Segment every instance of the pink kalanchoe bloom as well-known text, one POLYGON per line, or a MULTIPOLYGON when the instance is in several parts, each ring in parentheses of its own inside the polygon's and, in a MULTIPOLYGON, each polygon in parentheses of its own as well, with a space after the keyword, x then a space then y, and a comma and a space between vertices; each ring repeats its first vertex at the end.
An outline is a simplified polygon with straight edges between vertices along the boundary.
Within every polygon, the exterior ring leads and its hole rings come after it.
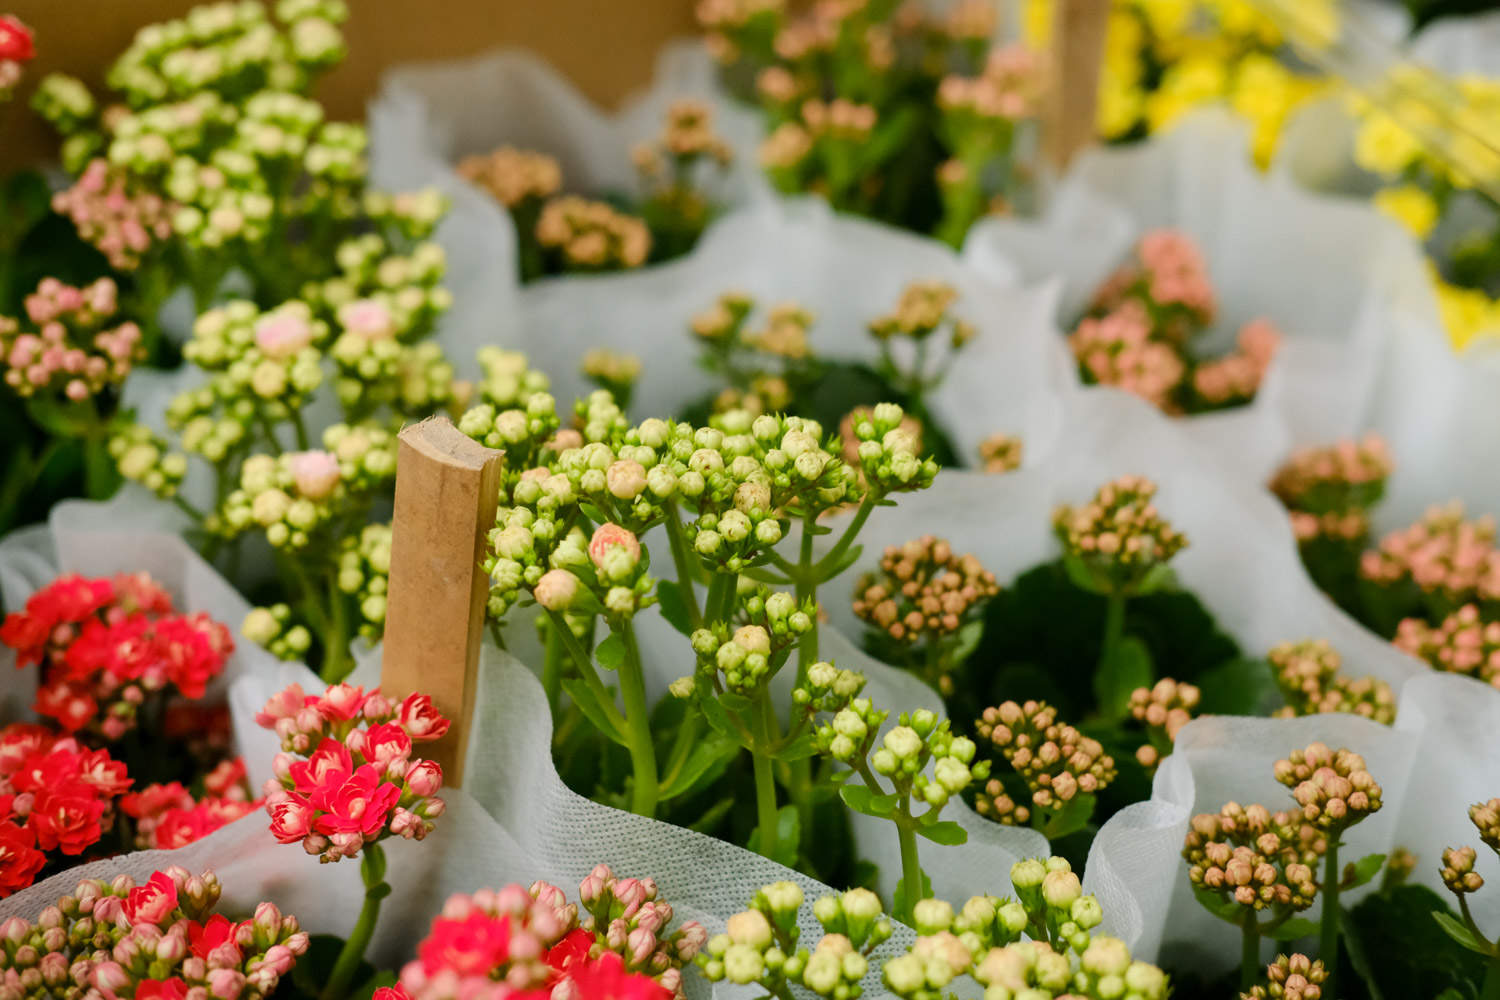
POLYGON ((366 340, 384 340, 393 338, 396 333, 396 321, 390 310, 384 303, 371 299, 363 299, 345 304, 338 310, 338 320, 346 331, 361 337, 366 340))
POLYGON ((124 916, 133 924, 159 924, 177 907, 178 899, 177 885, 166 873, 158 872, 153 874, 147 884, 132 889, 125 899, 123 910, 124 916))
POLYGON ((31 61, 35 56, 35 50, 32 32, 19 18, 11 14, 0 15, 0 61, 23 63, 31 61))
POLYGON ((430 696, 423 694, 412 694, 402 701, 397 711, 398 720, 415 742, 431 742, 441 738, 448 732, 451 722, 439 713, 433 704, 430 696))
POLYGON ((255 329, 255 344, 266 357, 277 360, 287 359, 299 353, 310 345, 314 336, 314 330, 308 318, 295 311, 280 310, 265 316, 257 322, 255 329))
POLYGON ((314 450, 294 453, 288 457, 296 489, 300 495, 311 500, 322 500, 331 494, 338 483, 341 475, 340 464, 335 456, 325 451, 314 450))
POLYGON ((640 543, 634 534, 621 526, 611 523, 605 523, 595 529, 588 546, 588 554, 596 568, 602 568, 607 554, 613 549, 620 548, 627 552, 633 561, 638 561, 641 553, 640 543))

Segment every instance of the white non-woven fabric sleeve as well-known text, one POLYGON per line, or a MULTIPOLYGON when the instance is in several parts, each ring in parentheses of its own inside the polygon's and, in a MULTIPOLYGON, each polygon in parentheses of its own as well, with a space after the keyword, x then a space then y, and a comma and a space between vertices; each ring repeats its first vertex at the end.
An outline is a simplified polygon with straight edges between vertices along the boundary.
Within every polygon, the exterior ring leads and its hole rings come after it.
POLYGON ((462 157, 509 145, 553 155, 561 164, 566 192, 590 196, 637 189, 639 183, 630 156, 632 146, 659 133, 666 108, 673 99, 692 96, 711 103, 717 127, 736 154, 727 176, 707 188, 717 205, 730 208, 770 198, 757 168, 756 151, 762 130, 757 114, 736 104, 719 88, 712 60, 700 45, 683 43, 664 48, 652 87, 612 114, 597 108, 551 67, 529 53, 507 49, 466 60, 399 67, 388 72, 368 112, 372 179, 385 189, 406 190, 434 186, 452 198, 453 208, 434 236, 449 258, 446 285, 453 293, 455 304, 440 324, 446 346, 465 345, 451 356, 461 372, 474 370, 473 346, 490 342, 506 345, 530 328, 524 303, 537 288, 591 282, 590 276, 549 278, 524 288, 519 281, 516 235, 510 215, 492 196, 457 176, 456 165, 462 157))
MULTIPOLYGON (((1397 687, 1426 669, 1346 616, 1315 587, 1302 569, 1284 510, 1266 491, 1224 477, 1182 426, 1135 397, 1109 388, 1081 389, 1070 402, 1066 424, 1054 448, 1035 466, 999 476, 944 470, 931 489, 901 498, 897 507, 876 510, 861 535, 863 557, 842 579, 827 585, 825 604, 834 626, 856 636, 861 628, 848 604, 847 590, 860 572, 871 569, 885 547, 931 531, 951 541, 956 551, 972 553, 1005 585, 1020 572, 1059 555, 1050 525, 1057 504, 1085 502, 1104 482, 1123 474, 1143 474, 1158 483, 1157 507, 1190 541, 1172 563, 1182 587, 1196 595, 1249 656, 1262 655, 1277 642, 1325 637, 1343 654, 1347 672, 1377 676, 1397 687)), ((1180 925, 1169 923, 1165 904, 1178 873, 1177 857, 1194 785, 1178 772, 1181 762, 1161 770, 1154 799, 1117 813, 1101 830, 1085 869, 1085 889, 1100 895, 1108 929, 1126 940, 1143 957, 1153 957, 1163 941, 1192 940, 1212 932, 1188 910, 1180 925)), ((1252 778, 1266 752, 1257 735, 1270 720, 1236 719, 1212 724, 1239 727, 1226 760, 1247 762, 1237 773, 1252 778)), ((1326 717, 1298 722, 1309 732, 1340 733, 1338 727, 1361 720, 1326 717)), ((1393 776, 1386 802, 1394 815, 1400 812, 1400 779, 1393 776)), ((1296 745, 1294 739, 1264 761, 1267 781, 1270 763, 1296 745)), ((1162 662, 1157 672, 1170 677, 1174 665, 1162 662)))
POLYGON ((1202 248, 1219 302, 1219 317, 1206 339, 1211 351, 1227 351, 1241 325, 1261 316, 1275 323, 1285 338, 1256 400, 1244 408, 1182 419, 1186 435, 1224 458, 1227 471, 1263 483, 1292 445, 1322 442, 1354 432, 1371 399, 1389 332, 1388 311, 1429 295, 1420 257, 1398 228, 1367 206, 1296 190, 1258 174, 1248 158, 1243 125, 1220 111, 1191 114, 1176 129, 1134 148, 1093 150, 1083 155, 1061 182, 1046 215, 1039 221, 993 219, 974 227, 964 257, 982 269, 1008 265, 1032 280, 1051 273, 1064 279, 1060 323, 1072 323, 1100 283, 1148 230, 1166 226, 1184 231, 1202 248))

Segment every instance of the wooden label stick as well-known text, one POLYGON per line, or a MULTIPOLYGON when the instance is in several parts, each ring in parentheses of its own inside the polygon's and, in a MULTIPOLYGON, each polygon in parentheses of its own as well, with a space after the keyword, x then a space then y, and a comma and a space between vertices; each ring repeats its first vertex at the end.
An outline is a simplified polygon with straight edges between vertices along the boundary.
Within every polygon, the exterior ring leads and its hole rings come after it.
POLYGON ((454 721, 444 739, 423 749, 423 755, 441 764, 445 785, 461 785, 477 684, 477 671, 489 581, 480 564, 496 514, 503 452, 489 449, 460 433, 446 417, 433 417, 400 431, 381 690, 395 700, 417 691, 431 696, 437 709, 454 721))
POLYGON ((1043 141, 1049 160, 1060 170, 1065 168, 1076 154, 1091 144, 1095 138, 1099 81, 1111 0, 1053 0, 1055 10, 1052 31, 1051 82, 1043 141))

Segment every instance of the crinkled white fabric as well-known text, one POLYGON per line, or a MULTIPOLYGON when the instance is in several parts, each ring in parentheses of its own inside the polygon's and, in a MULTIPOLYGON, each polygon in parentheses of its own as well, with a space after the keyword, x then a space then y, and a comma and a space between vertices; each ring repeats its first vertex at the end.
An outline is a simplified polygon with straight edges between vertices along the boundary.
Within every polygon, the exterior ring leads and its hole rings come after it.
POLYGON ((1211 348, 1227 351, 1241 325, 1261 316, 1274 322, 1285 338, 1256 401, 1244 408, 1182 419, 1184 434, 1219 455, 1227 472, 1263 483, 1292 445, 1325 441, 1354 432, 1371 399, 1390 332, 1390 312, 1430 298, 1420 257, 1401 232, 1371 208, 1292 189, 1258 174, 1247 156, 1243 124, 1220 112, 1201 112, 1151 142, 1126 149, 1096 149, 1083 155, 1060 184, 1046 215, 1039 221, 992 219, 977 224, 967 241, 964 257, 982 270, 1012 267, 1029 279, 1054 274, 1064 279, 1060 322, 1072 323, 1103 279, 1127 257, 1135 241, 1150 228, 1173 227, 1188 233, 1203 250, 1219 301, 1219 316, 1208 337, 1211 348))
MULTIPOLYGON (((1374 675, 1398 687, 1425 669, 1341 613, 1309 580, 1302 569, 1283 508, 1265 491, 1245 488, 1222 476, 1179 421, 1170 420, 1137 398, 1112 389, 1086 389, 1071 400, 1068 419, 1055 448, 1034 467, 999 476, 945 470, 930 490, 901 498, 900 506, 876 510, 860 537, 864 555, 845 577, 828 586, 825 603, 834 626, 854 636, 861 627, 839 587, 849 588, 857 574, 874 566, 884 548, 924 532, 940 533, 960 551, 972 553, 1005 584, 1022 571, 1059 555, 1049 525, 1056 504, 1084 502, 1105 481, 1123 474, 1143 474, 1157 481, 1159 509, 1190 541, 1173 563, 1182 587, 1195 594, 1248 655, 1259 656, 1280 641, 1326 637, 1340 650, 1351 673, 1374 675)), ((1149 959, 1164 942, 1218 947, 1217 931, 1209 915, 1167 903, 1184 877, 1177 854, 1190 810, 1216 795, 1269 797, 1270 763, 1290 750, 1302 736, 1264 737, 1284 724, 1286 733, 1349 743, 1371 758, 1372 769, 1386 787, 1389 816, 1401 815, 1405 760, 1382 743, 1387 730, 1350 718, 1325 717, 1288 724, 1248 718, 1195 723, 1194 733, 1223 731, 1232 745, 1212 760, 1213 783, 1201 799, 1193 798, 1204 781, 1181 752, 1196 745, 1189 739, 1160 771, 1153 800, 1127 808, 1104 825, 1085 868, 1085 888, 1099 896, 1108 928, 1149 959), (1360 739, 1341 735, 1353 724, 1360 739)), ((945 870, 939 858, 934 877, 962 878, 964 872, 945 870)), ((1157 672, 1170 677, 1174 665, 1161 662, 1157 672)), ((1361 836, 1387 828, 1371 822, 1361 836)))
POLYGON ((526 302, 542 289, 596 281, 591 277, 551 278, 524 288, 519 284, 515 228, 508 213, 491 196, 458 176, 454 167, 463 156, 486 152, 507 144, 553 155, 562 167, 565 191, 588 195, 635 190, 639 184, 630 156, 632 146, 659 133, 667 104, 680 97, 706 99, 715 109, 716 127, 736 152, 728 177, 709 187, 716 203, 733 207, 769 197, 756 165, 756 150, 762 130, 757 114, 734 103, 719 89, 712 61, 700 45, 680 44, 664 48, 651 89, 611 115, 594 106, 557 72, 530 53, 508 50, 459 61, 394 68, 384 76, 381 93, 368 109, 372 177, 382 187, 397 191, 436 186, 453 200, 453 208, 434 236, 448 255, 447 287, 454 293, 454 306, 440 324, 446 346, 464 345, 452 355, 462 371, 472 370, 474 345, 488 343, 508 344, 533 329, 526 302))

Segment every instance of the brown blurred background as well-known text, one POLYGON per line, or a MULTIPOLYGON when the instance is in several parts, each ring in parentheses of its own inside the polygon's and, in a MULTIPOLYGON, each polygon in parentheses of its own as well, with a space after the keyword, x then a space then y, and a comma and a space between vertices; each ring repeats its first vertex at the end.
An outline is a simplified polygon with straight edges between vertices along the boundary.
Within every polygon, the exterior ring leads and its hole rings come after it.
MULTIPOLYGON (((663 42, 694 33, 692 0, 351 0, 351 17, 345 29, 350 54, 342 66, 323 81, 319 94, 335 118, 360 118, 384 68, 401 63, 469 55, 502 45, 531 48, 552 63, 594 100, 610 107, 649 81, 656 55, 663 42)), ((178 16, 196 4, 191 0, 0 0, 0 12, 14 13, 34 30, 38 52, 14 101, 0 108, 0 169, 31 163, 55 154, 50 132, 27 107, 31 88, 48 72, 61 71, 80 76, 98 91, 108 64, 124 49, 139 26, 178 16)))

